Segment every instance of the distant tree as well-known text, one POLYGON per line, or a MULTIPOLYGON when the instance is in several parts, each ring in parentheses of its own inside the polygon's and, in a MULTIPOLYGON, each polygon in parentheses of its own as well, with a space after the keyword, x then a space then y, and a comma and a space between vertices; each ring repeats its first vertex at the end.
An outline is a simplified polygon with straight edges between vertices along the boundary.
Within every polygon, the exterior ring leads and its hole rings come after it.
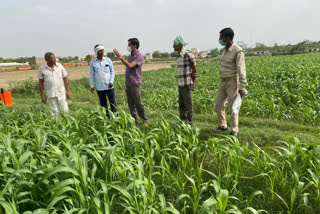
POLYGON ((268 47, 262 43, 256 43, 256 45, 254 49, 253 50, 257 51, 261 51, 269 49, 268 48, 268 47))
POLYGON ((290 51, 291 54, 293 54, 297 52, 301 52, 305 51, 305 50, 308 46, 309 45, 311 44, 310 41, 306 41, 308 40, 301 42, 293 46, 293 47, 290 51))
POLYGON ((216 48, 211 50, 210 49, 210 54, 212 57, 216 57, 216 56, 220 55, 220 52, 218 48, 216 48))
POLYGON ((89 64, 92 59, 92 55, 88 54, 89 55, 86 55, 85 59, 89 64))
POLYGON ((64 64, 65 63, 71 62, 70 61, 68 57, 67 57, 63 57, 64 64))
POLYGON ((174 51, 175 52, 170 53, 170 56, 173 57, 177 57, 178 55, 178 53, 174 51))
POLYGON ((113 59, 115 58, 115 56, 114 52, 108 52, 107 55, 108 58, 113 59))
POLYGON ((155 58, 160 58, 161 56, 161 55, 160 51, 155 51, 152 53, 154 59, 155 58))
POLYGON ((74 57, 73 57, 72 61, 75 62, 79 62, 79 58, 80 57, 76 56, 74 57))
POLYGON ((4 59, 3 63, 4 62, 5 63, 16 62, 16 59, 8 58, 9 59, 4 59))
POLYGON ((275 42, 272 48, 274 53, 275 52, 279 52, 280 49, 278 44, 276 43, 275 42))
POLYGON ((170 54, 168 52, 165 52, 161 53, 161 58, 169 58, 170 54))

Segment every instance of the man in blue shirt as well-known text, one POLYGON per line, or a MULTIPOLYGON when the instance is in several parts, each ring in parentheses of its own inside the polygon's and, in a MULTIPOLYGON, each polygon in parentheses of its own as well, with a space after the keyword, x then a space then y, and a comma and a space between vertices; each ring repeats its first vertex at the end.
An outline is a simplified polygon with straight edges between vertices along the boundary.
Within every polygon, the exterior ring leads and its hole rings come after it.
POLYGON ((115 73, 112 61, 108 57, 104 57, 104 47, 101 45, 96 45, 94 48, 96 58, 90 61, 90 72, 89 70, 90 77, 90 84, 92 94, 95 90, 94 85, 95 84, 97 93, 99 98, 100 104, 102 107, 106 108, 106 114, 108 118, 110 117, 108 107, 106 96, 110 103, 111 110, 114 114, 116 111, 116 103, 115 99, 113 83, 114 81, 115 73))

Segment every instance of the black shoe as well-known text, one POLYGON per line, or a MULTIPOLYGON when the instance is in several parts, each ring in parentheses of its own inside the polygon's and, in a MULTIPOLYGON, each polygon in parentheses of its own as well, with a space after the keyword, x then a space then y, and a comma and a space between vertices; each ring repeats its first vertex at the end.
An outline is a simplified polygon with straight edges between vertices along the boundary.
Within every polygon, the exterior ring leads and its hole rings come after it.
POLYGON ((238 135, 238 132, 232 132, 229 134, 235 137, 239 136, 238 135))
POLYGON ((216 133, 220 133, 225 132, 229 129, 228 128, 218 127, 217 129, 213 130, 215 134, 216 133))

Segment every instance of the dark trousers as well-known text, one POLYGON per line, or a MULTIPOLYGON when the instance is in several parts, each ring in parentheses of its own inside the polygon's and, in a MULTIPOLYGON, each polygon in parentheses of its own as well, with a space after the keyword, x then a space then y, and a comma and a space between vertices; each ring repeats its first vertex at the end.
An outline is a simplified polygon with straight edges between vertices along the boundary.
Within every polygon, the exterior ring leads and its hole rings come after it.
POLYGON ((115 99, 114 88, 112 88, 112 89, 100 91, 97 91, 98 97, 99 97, 100 105, 105 108, 106 108, 106 115, 108 118, 110 117, 108 107, 107 100, 107 96, 110 103, 111 110, 113 113, 117 112, 116 107, 117 107, 115 99))
POLYGON ((135 120, 137 123, 137 111, 139 116, 139 117, 143 119, 144 120, 148 120, 143 103, 141 101, 141 84, 136 84, 138 85, 131 86, 127 86, 126 88, 126 92, 129 110, 131 115, 135 120))
POLYGON ((193 121, 193 111, 192 94, 191 85, 187 86, 181 87, 179 87, 179 103, 180 119, 190 125, 192 125, 193 121))

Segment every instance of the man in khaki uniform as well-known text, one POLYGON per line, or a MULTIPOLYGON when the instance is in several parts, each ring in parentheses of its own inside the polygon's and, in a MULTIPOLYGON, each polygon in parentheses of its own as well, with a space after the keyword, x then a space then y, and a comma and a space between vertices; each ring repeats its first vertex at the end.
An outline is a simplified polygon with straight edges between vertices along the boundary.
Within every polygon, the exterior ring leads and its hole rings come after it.
POLYGON ((219 43, 226 48, 223 49, 220 65, 220 76, 221 82, 218 91, 216 99, 216 110, 218 122, 218 128, 214 131, 217 133, 223 132, 228 130, 227 125, 225 114, 225 110, 226 100, 228 99, 229 106, 229 110, 231 122, 231 135, 237 136, 239 131, 238 125, 239 121, 238 118, 238 114, 234 114, 232 110, 232 106, 234 101, 240 92, 241 97, 245 95, 247 91, 245 89, 247 85, 245 64, 244 53, 243 49, 233 42, 234 33, 231 28, 226 28, 220 31, 219 43))

